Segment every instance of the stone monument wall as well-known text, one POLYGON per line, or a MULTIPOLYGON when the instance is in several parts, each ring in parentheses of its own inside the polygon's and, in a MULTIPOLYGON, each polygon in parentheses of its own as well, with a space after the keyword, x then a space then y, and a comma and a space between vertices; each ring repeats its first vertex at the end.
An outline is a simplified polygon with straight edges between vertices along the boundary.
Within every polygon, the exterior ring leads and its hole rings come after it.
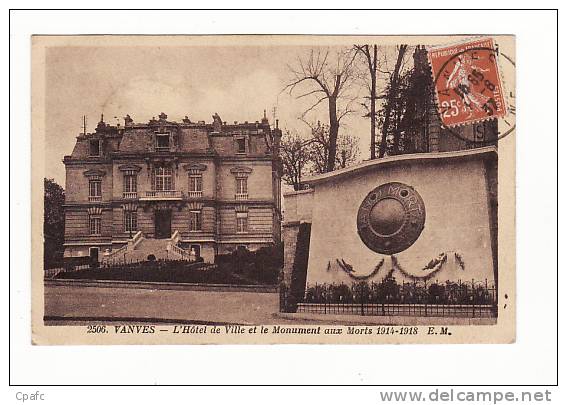
MULTIPOLYGON (((349 283, 358 278, 377 282, 390 273, 400 282, 428 278, 432 281, 495 281, 497 260, 492 259, 497 255, 496 234, 496 167, 497 155, 494 146, 466 151, 405 155, 364 162, 356 166, 311 178, 307 181, 312 189, 308 192, 298 192, 285 195, 286 212, 284 230, 284 247, 296 249, 293 240, 297 238, 293 223, 311 222, 311 232, 307 279, 307 283, 349 283), (393 182, 407 185, 423 199, 424 217, 423 227, 408 216, 421 231, 410 246, 400 251, 381 253, 373 250, 361 239, 360 232, 360 207, 376 188, 393 182)), ((284 273, 291 270, 293 253, 286 251, 284 273)), ((394 231, 393 244, 398 243, 394 231)), ((389 238, 384 238, 386 244, 390 242, 389 238)))

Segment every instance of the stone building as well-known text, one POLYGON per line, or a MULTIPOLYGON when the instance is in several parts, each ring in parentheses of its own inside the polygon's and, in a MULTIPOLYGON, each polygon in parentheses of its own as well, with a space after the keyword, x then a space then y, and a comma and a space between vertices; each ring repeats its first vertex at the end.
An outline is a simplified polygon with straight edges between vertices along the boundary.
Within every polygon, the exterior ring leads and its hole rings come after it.
POLYGON ((94 133, 85 133, 78 136, 73 152, 63 160, 66 169, 65 236, 65 258, 90 256, 93 261, 145 260, 151 255, 158 259, 191 259, 199 256, 212 263, 216 255, 228 253, 242 246, 252 250, 277 243, 280 239, 281 207, 278 153, 281 131, 271 127, 265 115, 261 121, 227 124, 215 113, 212 123, 193 122, 186 117, 180 122, 169 121, 166 114, 161 113, 157 119, 153 118, 148 123, 135 123, 129 115, 124 118, 124 125, 109 125, 101 118, 94 133))

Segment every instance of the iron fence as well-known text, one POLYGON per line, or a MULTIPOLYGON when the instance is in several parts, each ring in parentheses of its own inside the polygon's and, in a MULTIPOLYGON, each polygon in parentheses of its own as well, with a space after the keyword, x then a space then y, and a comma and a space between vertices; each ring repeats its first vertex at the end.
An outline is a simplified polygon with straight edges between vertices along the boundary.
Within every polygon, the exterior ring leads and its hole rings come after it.
POLYGON ((477 317, 495 317, 497 313, 497 292, 495 284, 487 280, 481 281, 472 280, 467 282, 459 281, 455 282, 447 281, 443 283, 423 281, 397 283, 394 278, 388 278, 378 283, 357 282, 350 285, 344 284, 321 284, 307 285, 304 296, 299 299, 291 295, 288 287, 282 285, 280 289, 280 312, 291 312, 329 314, 377 315, 392 316, 477 317))
POLYGON ((64 273, 72 273, 87 270, 100 271, 129 270, 140 269, 149 267, 161 269, 172 268, 184 268, 193 270, 208 271, 216 270, 217 265, 200 262, 188 262, 184 260, 159 260, 155 261, 139 260, 126 260, 128 261, 113 262, 93 263, 48 269, 44 269, 44 278, 54 278, 64 273))

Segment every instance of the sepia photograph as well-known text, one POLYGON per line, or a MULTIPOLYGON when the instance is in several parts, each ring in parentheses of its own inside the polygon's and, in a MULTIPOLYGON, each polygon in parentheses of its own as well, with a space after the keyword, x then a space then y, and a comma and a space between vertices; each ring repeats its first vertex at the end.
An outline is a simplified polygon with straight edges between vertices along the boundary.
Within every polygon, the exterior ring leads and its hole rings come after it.
POLYGON ((515 339, 515 39, 513 35, 442 36, 319 36, 299 35, 129 36, 125 35, 33 36, 32 41, 32 289, 32 339, 34 344, 377 343, 513 343, 515 339))

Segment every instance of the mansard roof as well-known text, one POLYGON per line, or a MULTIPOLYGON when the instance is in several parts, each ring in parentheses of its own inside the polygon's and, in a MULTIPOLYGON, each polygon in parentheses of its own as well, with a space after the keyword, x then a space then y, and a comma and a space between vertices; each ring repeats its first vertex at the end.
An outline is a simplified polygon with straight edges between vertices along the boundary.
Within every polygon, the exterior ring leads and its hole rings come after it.
MULTIPOLYGON (((164 112, 144 123, 136 123, 130 115, 124 116, 124 125, 119 124, 113 125, 105 123, 102 115, 94 133, 88 133, 80 134, 71 156, 66 156, 64 160, 83 159, 89 158, 89 141, 93 139, 101 140, 101 157, 108 156, 112 153, 124 153, 128 154, 151 153, 155 152, 155 133, 168 133, 170 137, 170 151, 184 153, 214 153, 218 146, 224 154, 228 146, 222 141, 213 141, 212 138, 225 137, 230 137, 236 134, 259 135, 270 134, 272 130, 265 114, 261 121, 250 122, 246 121, 229 124, 216 113, 212 116, 213 122, 209 123, 202 121, 193 122, 187 115, 179 121, 170 120, 164 112)), ((227 138, 226 142, 231 142, 227 138)))

